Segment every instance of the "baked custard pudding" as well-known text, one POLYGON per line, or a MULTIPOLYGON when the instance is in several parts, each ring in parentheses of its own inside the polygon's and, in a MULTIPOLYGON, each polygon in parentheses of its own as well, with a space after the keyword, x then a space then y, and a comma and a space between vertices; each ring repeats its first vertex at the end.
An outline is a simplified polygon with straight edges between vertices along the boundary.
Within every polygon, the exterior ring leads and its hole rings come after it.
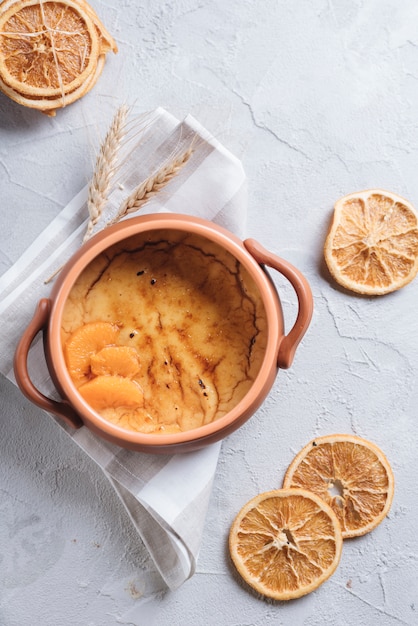
POLYGON ((228 413, 247 393, 260 369, 265 351, 267 332, 264 306, 254 281, 240 262, 217 244, 197 235, 171 230, 157 230, 132 237, 108 249, 93 260, 77 279, 67 299, 63 313, 61 335, 65 360, 71 379, 86 402, 101 416, 125 429, 147 433, 172 433, 190 430, 209 423, 228 413))

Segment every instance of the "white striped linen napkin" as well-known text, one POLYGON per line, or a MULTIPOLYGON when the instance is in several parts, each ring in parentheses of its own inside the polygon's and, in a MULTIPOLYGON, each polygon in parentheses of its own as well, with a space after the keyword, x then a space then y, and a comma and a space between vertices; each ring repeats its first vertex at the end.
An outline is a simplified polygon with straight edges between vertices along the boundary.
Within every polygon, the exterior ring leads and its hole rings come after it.
MULTIPOLYGON (((170 589, 177 588, 194 573, 221 443, 217 443, 195 452, 161 456, 128 451, 100 439, 84 427, 74 431, 56 420, 82 449, 100 466, 118 494, 165 582, 170 589)), ((241 163, 190 115, 181 122, 162 108, 149 114, 143 137, 125 165, 123 189, 117 189, 110 198, 114 208, 119 208, 122 194, 126 196, 157 167, 163 163, 176 151, 187 149, 192 138, 196 150, 177 176, 142 209, 141 213, 163 210, 190 214, 214 221, 242 237, 245 229, 247 196, 245 175, 241 163)), ((88 219, 87 187, 74 197, 15 264, 0 277, 0 344, 0 372, 15 383, 12 368, 13 353, 22 331, 31 319, 39 299, 49 295, 52 285, 44 283, 81 245, 88 219)), ((46 395, 57 398, 44 361, 41 337, 33 345, 28 358, 34 384, 46 395)))

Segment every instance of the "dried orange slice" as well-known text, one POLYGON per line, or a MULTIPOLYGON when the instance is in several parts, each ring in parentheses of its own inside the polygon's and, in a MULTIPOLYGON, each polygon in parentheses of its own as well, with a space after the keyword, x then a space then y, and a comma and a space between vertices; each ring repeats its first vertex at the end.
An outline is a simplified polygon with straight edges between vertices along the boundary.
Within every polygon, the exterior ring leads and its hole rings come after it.
POLYGON ((316 589, 333 574, 339 564, 342 548, 342 538, 340 525, 334 511, 318 496, 302 489, 282 489, 263 493, 253 498, 241 509, 232 525, 229 536, 229 548, 232 560, 241 576, 251 587, 264 596, 277 600, 288 600, 300 597, 316 589))
POLYGON ((94 410, 99 411, 108 408, 131 407, 142 407, 144 402, 144 398, 142 390, 136 382, 121 376, 98 376, 80 387, 78 390, 80 394, 85 400, 94 410))
POLYGON ((105 60, 105 55, 100 55, 95 73, 88 78, 85 83, 70 93, 63 95, 50 98, 41 98, 24 96, 12 89, 2 81, 0 76, 0 90, 6 95, 19 104, 32 108, 38 109, 47 115, 52 116, 56 115, 56 109, 62 108, 74 102, 83 96, 93 87, 100 75, 103 69, 105 60))
POLYGON ((107 346, 116 344, 120 331, 117 325, 107 322, 91 322, 79 327, 73 332, 65 343, 64 348, 64 356, 69 373, 74 383, 78 386, 86 382, 90 379, 91 371, 91 360, 92 356, 107 346))
POLYGON ((407 201, 393 193, 377 189, 350 194, 336 201, 332 224, 324 246, 325 260, 331 274, 338 283, 349 290, 366 295, 382 295, 399 289, 412 281, 418 271, 418 215, 414 207, 407 201))
POLYGON ((70 0, 63 2, 33 2, 29 1, 15 4, 0 17, 1 46, 0 71, 4 81, 12 88, 23 94, 47 97, 71 91, 80 85, 92 71, 97 62, 99 51, 99 42, 94 24, 86 15, 84 11, 70 0))
POLYGON ((341 524, 343 538, 360 536, 374 529, 384 518, 390 509, 394 492, 394 477, 389 463, 383 452, 374 444, 358 436, 342 434, 337 434, 316 438, 307 444, 294 459, 287 470, 283 483, 283 488, 304 488, 316 494, 332 507, 341 524))
POLYGON ((103 65, 104 57, 109 50, 118 51, 115 42, 106 30, 93 10, 84 0, 7 0, 0 5, 0 87, 7 95, 21 104, 51 112, 84 95, 95 83, 103 65))
POLYGON ((100 43, 100 53, 105 54, 110 51, 117 53, 118 49, 115 41, 97 15, 91 6, 87 2, 86 0, 78 0, 95 25, 99 37, 100 43))
POLYGON ((134 376, 139 371, 140 367, 138 352, 135 348, 126 346, 107 346, 91 356, 90 365, 92 373, 97 376, 104 375, 118 375, 130 378, 134 376))

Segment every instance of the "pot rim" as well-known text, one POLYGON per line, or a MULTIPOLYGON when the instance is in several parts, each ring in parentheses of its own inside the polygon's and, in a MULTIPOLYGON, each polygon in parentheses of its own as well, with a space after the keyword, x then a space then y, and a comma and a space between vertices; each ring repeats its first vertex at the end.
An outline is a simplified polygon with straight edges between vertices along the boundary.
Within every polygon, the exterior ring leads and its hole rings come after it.
POLYGON ((234 430, 234 424, 240 425, 259 407, 271 387, 273 370, 275 379, 278 367, 277 363, 278 347, 284 334, 283 317, 279 296, 268 274, 245 248, 243 242, 235 235, 219 225, 204 219, 187 215, 167 212, 132 217, 100 231, 87 242, 70 258, 61 271, 51 293, 51 312, 48 325, 48 352, 51 359, 50 365, 65 398, 81 417, 85 425, 100 433, 107 439, 123 446, 123 442, 139 449, 148 448, 175 447, 182 444, 193 443, 210 438, 213 441, 224 437, 223 432, 234 430), (108 247, 138 234, 163 229, 178 231, 199 235, 210 240, 227 249, 246 269, 257 285, 265 308, 267 323, 267 340, 265 352, 261 366, 250 388, 243 398, 225 415, 205 425, 178 433, 164 434, 155 434, 132 431, 120 427, 103 418, 88 405, 76 389, 66 366, 61 341, 61 322, 64 305, 74 282, 91 261, 108 247))

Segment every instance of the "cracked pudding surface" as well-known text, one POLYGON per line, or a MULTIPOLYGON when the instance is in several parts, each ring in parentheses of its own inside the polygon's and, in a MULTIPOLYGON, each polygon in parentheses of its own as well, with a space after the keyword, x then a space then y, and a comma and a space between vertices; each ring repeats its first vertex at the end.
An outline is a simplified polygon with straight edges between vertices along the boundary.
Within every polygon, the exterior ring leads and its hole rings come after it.
POLYGON ((71 377, 79 392, 100 415, 125 429, 149 433, 170 433, 190 430, 209 423, 228 413, 245 395, 251 386, 262 364, 266 345, 267 331, 266 315, 259 291, 249 273, 237 259, 217 244, 197 235, 176 231, 158 230, 137 235, 111 247, 94 259, 80 275, 71 290, 63 311, 61 336, 66 363, 71 377), (130 348, 129 358, 133 363, 137 355, 137 367, 128 368, 126 348, 130 348))

